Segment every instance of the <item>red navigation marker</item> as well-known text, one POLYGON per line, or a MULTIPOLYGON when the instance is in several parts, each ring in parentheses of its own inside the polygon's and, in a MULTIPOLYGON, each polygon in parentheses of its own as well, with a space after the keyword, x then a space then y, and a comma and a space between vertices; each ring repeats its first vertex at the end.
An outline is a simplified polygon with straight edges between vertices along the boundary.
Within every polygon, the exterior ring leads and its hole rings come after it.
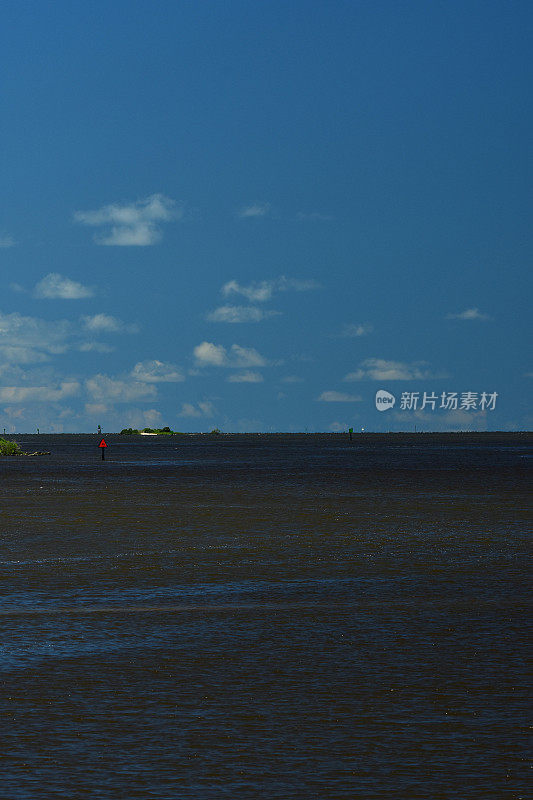
POLYGON ((102 439, 98 447, 101 448, 101 454, 102 460, 105 460, 105 448, 109 447, 108 446, 103 438, 102 439))

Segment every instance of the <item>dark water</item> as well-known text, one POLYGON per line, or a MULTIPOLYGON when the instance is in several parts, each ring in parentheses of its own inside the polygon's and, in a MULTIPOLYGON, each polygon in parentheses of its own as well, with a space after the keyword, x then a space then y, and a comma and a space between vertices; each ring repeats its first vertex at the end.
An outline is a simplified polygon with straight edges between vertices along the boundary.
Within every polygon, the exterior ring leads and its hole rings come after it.
POLYGON ((0 460, 0 797, 10 800, 57 798, 190 800, 332 798, 450 800, 528 798, 527 734, 530 725, 525 667, 530 605, 528 504, 531 473, 531 438, 506 436, 359 437, 351 444, 343 435, 109 438, 105 464, 99 460, 98 436, 18 437, 25 450, 52 450, 51 457, 0 460))

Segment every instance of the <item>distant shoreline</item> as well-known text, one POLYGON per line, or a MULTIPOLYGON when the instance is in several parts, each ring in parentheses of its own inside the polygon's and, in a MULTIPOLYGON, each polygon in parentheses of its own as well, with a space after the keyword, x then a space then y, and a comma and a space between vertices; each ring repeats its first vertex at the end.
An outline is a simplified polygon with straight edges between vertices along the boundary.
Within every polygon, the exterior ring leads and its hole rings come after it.
MULTIPOLYGON (((122 441, 140 441, 151 442, 172 440, 176 442, 193 438, 212 441, 247 439, 277 440, 282 439, 314 439, 338 441, 343 439, 350 442, 349 432, 255 432, 239 433, 235 432, 221 433, 198 432, 167 434, 154 434, 149 438, 141 434, 123 434, 105 431, 99 434, 94 432, 72 433, 27 433, 21 432, 4 434, 4 438, 9 439, 23 438, 41 440, 45 438, 80 437, 110 437, 122 441)), ((407 432, 375 432, 353 433, 351 443, 418 443, 470 443, 479 442, 533 443, 533 431, 472 431, 450 432, 407 432)))

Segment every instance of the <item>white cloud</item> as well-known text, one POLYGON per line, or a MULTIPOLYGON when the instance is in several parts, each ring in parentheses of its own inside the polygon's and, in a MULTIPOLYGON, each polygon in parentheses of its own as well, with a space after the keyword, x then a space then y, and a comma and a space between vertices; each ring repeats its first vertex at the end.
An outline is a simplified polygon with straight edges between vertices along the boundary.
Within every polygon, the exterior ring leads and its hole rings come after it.
POLYGON ((51 357, 63 354, 72 348, 80 352, 112 352, 113 349, 106 344, 96 341, 84 341, 83 330, 94 334, 116 332, 134 332, 136 326, 126 325, 113 317, 102 315, 81 318, 81 325, 77 326, 66 320, 50 321, 38 318, 24 316, 17 313, 6 314, 0 313, 0 366, 2 361, 12 364, 35 364, 49 361, 51 357))
POLYGON ((477 308, 470 308, 462 312, 456 313, 450 313, 445 317, 449 319, 474 320, 486 320, 490 319, 489 315, 483 313, 477 308))
POLYGON ((312 212, 308 213, 302 212, 298 212, 296 218, 300 221, 330 221, 334 219, 333 216, 325 214, 318 212, 312 212))
POLYGON ((333 432, 343 432, 347 431, 349 427, 347 423, 343 423, 338 421, 336 421, 332 423, 327 427, 333 432))
POLYGON ((353 395, 345 393, 334 391, 325 391, 318 397, 318 401, 329 402, 356 402, 363 401, 361 397, 357 395, 353 395))
POLYGON ((194 356, 198 365, 207 366, 226 366, 228 357, 226 350, 222 345, 217 345, 216 344, 205 341, 194 348, 194 356))
POLYGON ((341 331, 337 336, 340 338, 352 338, 364 336, 369 334, 373 331, 373 327, 371 324, 361 323, 349 323, 344 325, 341 331))
POLYGON ((80 389, 80 384, 76 381, 65 381, 60 383, 58 387, 54 388, 50 386, 5 386, 0 388, 0 401, 11 403, 38 402, 57 402, 67 397, 71 397, 78 394, 80 389))
POLYGON ((42 363, 49 360, 50 356, 46 353, 42 352, 30 347, 4 346, 0 345, 0 356, 4 358, 9 364, 31 364, 42 363))
POLYGON ((230 375, 227 379, 228 382, 235 383, 258 383, 263 382, 263 377, 260 373, 251 371, 246 371, 242 373, 235 373, 230 375))
POLYGON ((195 347, 193 352, 198 366, 212 366, 236 368, 258 367, 267 365, 267 361, 253 348, 246 348, 234 343, 228 351, 224 346, 205 341, 195 347))
POLYGON ((251 302, 265 302, 270 300, 275 292, 292 291, 302 292, 320 288, 320 286, 315 280, 301 280, 289 278, 282 276, 276 279, 268 281, 253 282, 247 286, 239 284, 237 280, 232 280, 223 285, 221 292, 225 297, 234 294, 239 294, 245 297, 251 302))
POLYGON ((236 344, 233 344, 230 350, 229 365, 233 367, 259 367, 267 365, 267 361, 253 348, 246 348, 236 344))
POLYGON ((215 409, 213 405, 210 401, 199 401, 196 405, 189 403, 183 403, 180 411, 178 412, 178 416, 189 417, 211 417, 215 414, 215 409))
POLYGON ((8 407, 3 408, 3 412, 11 419, 19 419, 24 418, 25 414, 25 409, 23 408, 12 407, 8 406, 8 407))
POLYGON ((93 316, 85 316, 81 317, 81 321, 84 328, 89 331, 95 333, 117 333, 121 332, 134 333, 138 331, 137 325, 126 324, 120 320, 110 315, 100 313, 93 316))
POLYGON ((162 420, 162 414, 156 409, 149 409, 145 411, 144 410, 143 414, 147 427, 160 427, 162 420))
POLYGON ((280 291, 287 291, 291 290, 300 292, 313 290, 321 288, 320 284, 316 281, 312 279, 304 280, 289 278, 282 276, 277 281, 277 289, 280 291))
POLYGON ((129 227, 113 227, 109 235, 94 239, 97 244, 108 246, 150 246, 159 242, 162 237, 160 230, 151 224, 139 222, 137 225, 129 227))
POLYGON ((237 212, 238 216, 242 218, 251 218, 264 217, 269 213, 270 209, 270 203, 257 203, 244 207, 237 212))
POLYGON ((17 313, 4 314, 0 312, 0 356, 6 361, 19 364, 38 363, 48 360, 50 356, 64 353, 68 347, 68 340, 72 334, 71 325, 65 320, 55 321, 48 321, 37 318, 24 316, 17 313))
POLYGON ((281 314, 280 312, 272 310, 265 310, 252 306, 234 306, 226 305, 218 308, 208 313, 206 317, 207 321, 212 322, 235 323, 258 322, 273 316, 281 314))
POLYGON ((174 220, 182 217, 182 210, 175 201, 161 194, 154 194, 133 203, 118 204, 110 204, 94 211, 83 211, 75 212, 74 219, 81 224, 105 228, 109 231, 94 239, 98 244, 114 246, 148 246, 156 243, 162 238, 160 224, 174 220))
POLYGON ((155 386, 144 382, 119 379, 115 379, 103 374, 97 374, 91 378, 87 379, 85 383, 87 390, 94 399, 98 402, 108 401, 113 402, 130 402, 140 400, 151 399, 157 396, 157 390, 155 386))
POLYGON ((222 287, 221 292, 225 297, 232 294, 240 294, 244 296, 251 302, 264 302, 271 299, 274 289, 274 282, 268 281, 255 282, 247 286, 242 286, 235 280, 231 280, 222 287))
POLYGON ((10 248, 15 246, 15 240, 10 235, 6 234, 2 234, 1 236, 0 234, 0 248, 10 248))
POLYGON ((401 380, 412 380, 431 379, 445 377, 444 375, 437 375, 424 368, 424 364, 420 362, 410 364, 402 362, 390 361, 382 359, 370 358, 362 362, 358 370, 347 374, 342 380, 348 382, 366 380, 386 381, 401 380))
POLYGON ((45 299, 63 299, 70 300, 87 298, 94 296, 94 290, 57 273, 50 273, 35 285, 33 293, 36 298, 45 299))
POLYGON ((102 403, 85 403, 85 411, 89 416, 106 414, 110 412, 111 407, 106 404, 102 403))
POLYGON ((138 362, 134 367, 130 375, 137 381, 148 383, 167 382, 167 383, 184 381, 185 377, 177 366, 171 363, 154 360, 149 360, 142 362, 138 362))
POLYGON ((83 342, 78 348, 80 352, 92 352, 109 353, 113 352, 115 348, 106 344, 99 342, 83 342))

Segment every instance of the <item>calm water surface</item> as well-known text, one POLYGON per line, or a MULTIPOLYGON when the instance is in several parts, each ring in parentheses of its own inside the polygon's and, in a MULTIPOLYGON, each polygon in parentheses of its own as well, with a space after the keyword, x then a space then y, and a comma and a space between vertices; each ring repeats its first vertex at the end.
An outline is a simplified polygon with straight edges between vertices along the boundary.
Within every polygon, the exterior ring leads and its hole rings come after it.
POLYGON ((10 800, 58 798, 192 800, 318 799, 527 800, 527 734, 530 727, 526 674, 529 619, 531 438, 525 437, 354 437, 352 444, 342 435, 268 436, 109 437, 105 463, 100 462, 97 436, 18 436, 24 450, 51 450, 51 456, 0 460, 0 797, 10 800))

